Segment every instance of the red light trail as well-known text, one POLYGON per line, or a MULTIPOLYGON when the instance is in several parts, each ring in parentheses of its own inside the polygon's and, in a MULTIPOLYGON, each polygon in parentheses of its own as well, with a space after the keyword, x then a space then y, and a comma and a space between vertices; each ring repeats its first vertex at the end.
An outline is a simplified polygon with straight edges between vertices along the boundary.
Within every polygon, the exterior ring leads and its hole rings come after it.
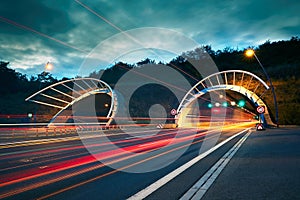
MULTIPOLYGON (((134 137, 129 139, 120 139, 114 143, 126 145, 120 149, 111 149, 107 143, 101 144, 93 144, 89 147, 103 147, 103 151, 90 155, 86 152, 82 151, 85 147, 82 145, 68 146, 55 149, 44 149, 40 146, 36 151, 20 153, 17 152, 12 155, 1 156, 1 161, 10 159, 16 161, 16 165, 20 159, 40 156, 38 161, 27 163, 16 172, 11 172, 14 168, 2 168, 0 178, 0 188, 14 188, 1 192, 0 198, 8 197, 60 181, 86 173, 94 170, 98 170, 106 165, 100 163, 97 159, 106 160, 107 163, 116 163, 121 162, 135 158, 139 158, 131 161, 119 169, 108 172, 65 188, 48 195, 52 196, 56 194, 87 183, 107 176, 115 173, 120 170, 129 168, 168 154, 183 148, 189 145, 199 143, 203 141, 205 134, 208 137, 216 137, 214 130, 195 133, 195 129, 188 129, 182 130, 179 136, 174 139, 174 135, 178 130, 166 130, 160 135, 148 136, 148 140, 144 138, 138 138, 134 137), (19 183, 25 183, 28 181, 32 183, 16 187, 19 183), (169 147, 163 151, 156 151, 166 146, 169 147), (151 156, 148 152, 158 152, 151 156), (132 152, 139 152, 133 154, 132 152), (40 166, 38 169, 36 166, 40 166), (46 179, 42 177, 47 177, 46 179)), ((244 123, 236 125, 229 125, 223 129, 240 128, 246 126, 253 125, 253 123, 244 123)), ((149 131, 145 132, 141 134, 145 134, 149 131)), ((96 143, 98 141, 94 139, 96 143)))

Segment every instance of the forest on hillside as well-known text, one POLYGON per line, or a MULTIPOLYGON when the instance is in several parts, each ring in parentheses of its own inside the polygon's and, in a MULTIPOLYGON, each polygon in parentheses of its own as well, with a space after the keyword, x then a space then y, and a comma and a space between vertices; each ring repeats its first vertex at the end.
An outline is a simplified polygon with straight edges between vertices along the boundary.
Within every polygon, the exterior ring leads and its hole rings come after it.
MULTIPOLYGON (((263 64, 272 80, 274 85, 277 97, 279 110, 279 124, 300 124, 300 39, 297 37, 293 37, 289 40, 272 42, 268 41, 257 47, 250 47, 254 48, 257 56, 263 64)), ((54 77, 48 72, 43 72, 35 76, 28 77, 10 68, 9 62, 0 61, 0 96, 0 121, 5 122, 9 121, 5 116, 16 114, 26 115, 36 109, 36 105, 24 101, 25 98, 42 88, 48 85, 61 81, 54 77)), ((163 64, 172 67, 177 66, 173 69, 179 70, 180 74, 184 70, 183 75, 190 81, 192 85, 196 83, 195 80, 191 79, 187 74, 191 75, 199 80, 202 78, 193 67, 190 63, 185 61, 182 56, 178 56, 169 63, 157 63, 153 60, 147 58, 135 64, 129 64, 120 62, 115 64, 111 67, 104 70, 91 72, 90 77, 99 78, 102 73, 101 79, 114 87, 115 83, 128 71, 136 67, 141 67, 145 64, 163 64)), ((234 49, 229 47, 222 50, 215 51, 209 46, 204 46, 205 51, 209 54, 216 64, 220 71, 232 69, 239 69, 252 72, 262 77, 264 76, 263 72, 255 58, 246 58, 244 55, 244 50, 234 49)), ((55 111, 43 106, 39 106, 38 114, 54 114, 55 111)), ((272 96, 265 96, 264 100, 270 107, 274 111, 272 96)), ((191 55, 200 49, 196 49, 189 52, 184 52, 183 55, 191 55)), ((62 80, 68 79, 64 77, 62 80)))

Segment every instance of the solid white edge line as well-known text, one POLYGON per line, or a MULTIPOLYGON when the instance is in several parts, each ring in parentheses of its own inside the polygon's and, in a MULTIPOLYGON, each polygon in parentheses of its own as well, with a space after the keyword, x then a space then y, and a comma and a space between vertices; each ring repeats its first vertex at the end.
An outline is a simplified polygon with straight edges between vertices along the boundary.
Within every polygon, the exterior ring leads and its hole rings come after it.
POLYGON ((250 131, 245 135, 227 152, 199 179, 180 199, 181 200, 191 200, 189 199, 196 200, 200 200, 205 194, 213 183, 235 154, 248 137, 251 133, 251 131, 250 131))
POLYGON ((196 163, 210 154, 231 140, 243 133, 251 129, 252 128, 248 128, 228 138, 215 146, 207 151, 199 155, 191 160, 180 167, 176 169, 160 179, 150 185, 144 189, 140 191, 127 199, 130 200, 140 200, 145 198, 158 189, 173 179, 177 176, 196 163))

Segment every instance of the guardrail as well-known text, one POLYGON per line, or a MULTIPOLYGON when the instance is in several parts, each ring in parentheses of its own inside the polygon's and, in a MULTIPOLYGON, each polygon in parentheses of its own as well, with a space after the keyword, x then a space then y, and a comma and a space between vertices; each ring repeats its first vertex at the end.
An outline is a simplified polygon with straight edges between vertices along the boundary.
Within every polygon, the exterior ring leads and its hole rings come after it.
POLYGON ((0 137, 3 138, 20 138, 39 137, 58 136, 58 135, 62 136, 63 135, 67 135, 76 134, 76 128, 69 128, 61 127, 49 128, 43 127, 45 128, 30 128, 24 127, 26 128, 20 127, 14 127, 12 128, 4 128, 0 129, 0 137))
POLYGON ((35 127, 24 127, 24 124, 23 126, 5 127, 0 128, 0 138, 4 139, 19 138, 27 138, 48 137, 58 137, 56 136, 78 135, 78 131, 80 131, 80 133, 94 133, 102 131, 100 130, 113 129, 117 129, 120 127, 112 125, 112 126, 107 127, 107 126, 92 125, 80 126, 65 126, 35 127))

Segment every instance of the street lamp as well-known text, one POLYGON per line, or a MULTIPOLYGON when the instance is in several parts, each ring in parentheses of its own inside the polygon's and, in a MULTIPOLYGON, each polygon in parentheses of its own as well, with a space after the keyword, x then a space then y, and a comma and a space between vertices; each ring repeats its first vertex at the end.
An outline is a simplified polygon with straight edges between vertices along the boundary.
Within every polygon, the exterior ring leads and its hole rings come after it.
POLYGON ((278 108, 276 96, 274 88, 271 80, 268 74, 260 61, 255 53, 256 52, 252 49, 247 49, 245 53, 246 56, 248 57, 252 57, 254 56, 257 61, 262 69, 265 75, 270 83, 270 85, 272 92, 274 101, 275 113, 275 122, 278 128, 278 108))
POLYGON ((53 65, 49 62, 47 62, 47 64, 45 66, 45 71, 51 71, 53 69, 53 65))
MULTIPOLYGON (((43 77, 48 70, 48 72, 51 71, 53 68, 53 64, 52 64, 48 61, 44 67, 44 72, 43 70, 42 75, 43 77)), ((37 107, 35 107, 34 122, 35 123, 36 123, 37 107)), ((40 81, 38 90, 42 89, 41 88, 42 82, 43 81, 39 80, 40 81)))
POLYGON ((245 53, 245 54, 247 57, 251 57, 255 55, 255 53, 253 49, 247 49, 245 53))

